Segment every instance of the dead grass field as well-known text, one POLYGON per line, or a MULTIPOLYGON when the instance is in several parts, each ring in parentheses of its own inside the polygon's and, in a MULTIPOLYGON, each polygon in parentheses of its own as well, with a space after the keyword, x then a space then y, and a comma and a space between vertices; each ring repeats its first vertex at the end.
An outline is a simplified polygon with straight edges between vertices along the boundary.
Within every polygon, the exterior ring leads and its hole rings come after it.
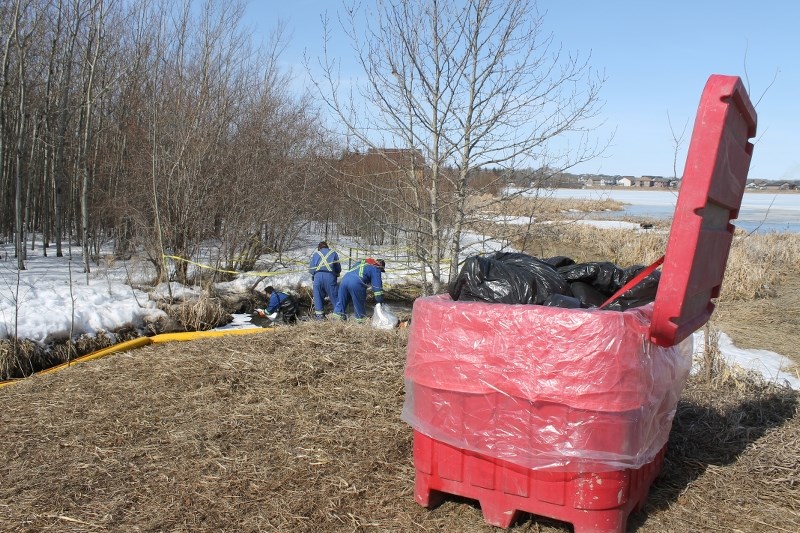
MULTIPOLYGON (((414 503, 411 428, 401 421, 406 330, 381 331, 352 324, 308 324, 257 334, 151 346, 89 362, 53 374, 36 376, 0 389, 0 463, 0 530, 12 532, 84 532, 429 531, 490 532, 475 503, 454 497, 430 511, 414 503)), ((682 531, 730 531, 767 532, 800 530, 800 421, 798 392, 724 374, 707 384, 692 378, 678 407, 664 466, 651 491, 646 509, 629 519, 629 531, 658 533, 682 531)), ((570 525, 525 515, 512 530, 551 533, 571 531, 570 525)))
MULTIPOLYGON (((148 346, 0 388, 0 532, 84 532, 429 531, 490 532, 475 502, 453 497, 434 510, 423 509, 413 501, 412 429, 400 420, 407 330, 381 331, 352 324, 309 323, 254 335, 148 346)), ((717 367, 711 380, 692 376, 677 408, 664 465, 643 512, 631 516, 628 530, 646 533, 725 531, 758 532, 800 532, 800 392, 717 367)), ((748 237, 733 247, 723 295, 712 321, 741 347, 769 349, 800 362, 800 266, 797 237, 748 237)), ((643 236, 627 231, 598 232, 568 225, 549 230, 527 244, 526 252, 539 256, 567 255, 579 261, 611 260, 623 266, 653 259, 664 252, 665 236, 656 232, 643 236)), ((572 531, 569 525, 526 514, 511 530, 550 533, 572 531)))

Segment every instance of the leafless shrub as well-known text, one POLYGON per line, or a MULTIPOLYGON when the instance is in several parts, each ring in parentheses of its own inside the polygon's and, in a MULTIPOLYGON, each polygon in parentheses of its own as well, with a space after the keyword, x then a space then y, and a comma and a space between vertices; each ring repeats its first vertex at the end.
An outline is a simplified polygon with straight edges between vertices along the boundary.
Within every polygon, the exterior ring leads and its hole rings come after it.
MULTIPOLYGON (((373 197, 390 200, 396 219, 411 221, 406 225, 419 261, 424 264, 421 282, 436 291, 456 275, 462 250, 462 232, 469 230, 475 210, 468 207, 469 198, 480 195, 492 205, 509 200, 508 196, 483 195, 505 189, 512 181, 519 192, 535 190, 553 174, 595 157, 604 147, 590 135, 600 110, 599 91, 605 76, 591 68, 586 54, 566 53, 547 30, 537 4, 530 0, 449 2, 351 3, 340 21, 365 77, 357 99, 341 81, 338 62, 325 48, 322 79, 311 78, 348 138, 349 144, 394 164, 392 180, 377 175, 350 193, 347 199, 375 226, 385 225, 386 208, 374 209, 373 197), (515 171, 529 170, 533 163, 551 170, 515 176, 515 171), (570 139, 565 150, 557 150, 553 138, 570 139)), ((367 235, 374 243, 379 235, 367 235)), ((322 31, 329 35, 327 24, 322 31)))

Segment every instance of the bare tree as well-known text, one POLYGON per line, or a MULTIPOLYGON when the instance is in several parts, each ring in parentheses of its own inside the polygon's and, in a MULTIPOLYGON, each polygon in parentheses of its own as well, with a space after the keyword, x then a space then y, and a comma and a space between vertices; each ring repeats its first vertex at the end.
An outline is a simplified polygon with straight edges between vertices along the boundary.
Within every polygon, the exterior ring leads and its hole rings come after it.
MULTIPOLYGON (((16 36, 19 6, 19 1, 13 7, 9 5, 0 5, 0 15, 2 15, 0 26, 2 38, 2 63, 0 67, 0 192, 5 192, 8 188, 5 173, 6 149, 7 143, 5 134, 6 130, 7 118, 6 108, 8 104, 6 95, 10 84, 9 73, 11 65, 11 45, 16 36)), ((7 202, 3 202, 4 211, 9 212, 7 208, 7 202)), ((0 194, 0 198, 4 199, 8 194, 0 194)), ((4 216, 2 221, 5 227, 7 221, 4 216)))
MULTIPOLYGON (((434 292, 458 271, 462 234, 492 204, 508 200, 509 195, 496 196, 483 193, 501 187, 516 168, 536 166, 564 170, 599 154, 598 146, 588 137, 600 106, 599 91, 603 81, 590 67, 587 57, 566 53, 543 28, 543 19, 534 0, 379 0, 374 8, 349 5, 341 23, 351 40, 364 76, 348 92, 341 87, 337 61, 325 52, 323 60, 324 80, 317 86, 345 133, 362 145, 385 154, 384 147, 402 147, 423 157, 411 157, 404 166, 404 179, 388 181, 373 180, 372 186, 412 220, 407 229, 416 234, 412 240, 430 278, 434 292), (493 180, 474 186, 472 178, 477 169, 488 166, 503 169, 493 180), (449 273, 441 271, 441 260, 449 257, 449 273), (557 145, 552 141, 566 138, 571 141, 557 145)), ((539 186, 538 182, 532 181, 517 189, 516 195, 539 186)))
MULTIPOLYGON (((25 193, 30 182, 29 167, 24 157, 28 138, 28 120, 32 114, 29 103, 29 91, 32 84, 28 74, 29 63, 36 64, 36 58, 28 57, 41 22, 41 14, 31 2, 23 2, 17 0, 14 8, 12 32, 15 44, 17 85, 15 126, 13 130, 15 148, 13 165, 14 171, 15 211, 15 252, 17 259, 17 268, 21 270, 25 269, 26 250, 25 245, 25 212, 29 197, 25 193)), ((31 142, 36 135, 34 127, 31 142)), ((36 122, 35 117, 31 122, 36 122)))
POLYGON ((255 48, 245 26, 243 0, 142 0, 134 3, 111 0, 7 0, 0 3, 0 232, 17 242, 18 268, 24 268, 25 241, 41 234, 44 247, 52 239, 61 257, 61 238, 74 236, 83 248, 84 270, 88 276, 91 260, 98 260, 101 247, 116 237, 115 251, 125 256, 137 245, 149 255, 162 282, 169 275, 186 282, 188 260, 198 260, 200 250, 219 250, 218 264, 239 269, 252 268, 260 254, 267 250, 281 253, 292 244, 307 222, 314 198, 318 139, 322 137, 313 103, 292 93, 290 80, 277 59, 285 45, 279 32, 266 51, 255 48), (165 255, 181 257, 172 273, 165 265, 165 255))
POLYGON ((66 18, 70 24, 59 70, 59 78, 60 96, 58 102, 58 112, 56 120, 56 131, 54 136, 55 154, 53 169, 53 223, 57 257, 63 257, 62 243, 64 216, 64 195, 67 182, 66 170, 67 164, 66 145, 69 141, 67 132, 69 127, 70 115, 70 95, 73 88, 72 82, 73 68, 73 55, 76 44, 85 15, 79 8, 78 2, 73 4, 73 10, 68 10, 60 0, 58 6, 58 19, 60 23, 62 17, 66 18))
POLYGON ((92 173, 89 163, 89 151, 92 143, 94 102, 95 98, 94 92, 96 80, 96 68, 102 42, 104 19, 106 15, 104 0, 99 0, 91 7, 92 17, 92 24, 91 31, 85 54, 84 68, 85 70, 84 97, 81 115, 83 127, 81 134, 79 150, 79 164, 81 179, 81 240, 83 251, 84 272, 87 276, 87 284, 90 270, 89 228, 90 224, 89 215, 90 182, 92 173))

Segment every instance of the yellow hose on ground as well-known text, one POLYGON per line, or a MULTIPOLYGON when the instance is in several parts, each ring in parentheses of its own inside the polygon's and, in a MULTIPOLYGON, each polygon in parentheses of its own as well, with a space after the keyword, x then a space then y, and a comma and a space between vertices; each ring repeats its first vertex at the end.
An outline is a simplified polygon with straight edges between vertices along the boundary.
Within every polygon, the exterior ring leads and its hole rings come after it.
MULTIPOLYGON (((180 341, 187 341, 208 338, 220 337, 230 335, 243 335, 273 331, 272 328, 256 328, 208 331, 186 332, 161 334, 150 337, 141 337, 119 343, 115 345, 98 350, 75 359, 35 373, 33 375, 47 374, 56 372, 77 364, 101 358, 116 353, 120 353, 152 344, 180 341)), ((25 378, 0 381, 0 388, 16 383, 25 378)))
POLYGON ((232 335, 243 335, 257 333, 275 329, 272 327, 268 328, 253 328, 243 329, 223 330, 207 331, 187 332, 169 333, 156 335, 150 338, 153 343, 160 343, 176 341, 183 341, 194 340, 204 338, 211 338, 232 335))

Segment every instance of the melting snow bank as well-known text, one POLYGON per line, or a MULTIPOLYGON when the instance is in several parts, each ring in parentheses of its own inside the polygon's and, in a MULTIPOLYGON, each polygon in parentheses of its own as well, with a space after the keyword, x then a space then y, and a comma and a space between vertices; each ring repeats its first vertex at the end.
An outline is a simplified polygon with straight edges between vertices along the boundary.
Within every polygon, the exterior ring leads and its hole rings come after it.
POLYGON ((19 286, 18 290, 9 290, 0 297, 0 339, 14 336, 30 340, 43 345, 64 340, 84 334, 95 335, 101 332, 109 332, 128 327, 143 328, 149 323, 156 323, 167 318, 166 314, 156 307, 156 303, 149 300, 146 293, 119 282, 93 279, 90 284, 45 278, 35 280, 19 286))
MULTIPOLYGON (((800 390, 800 379, 797 368, 791 360, 786 357, 775 352, 759 349, 745 349, 737 347, 726 333, 720 332, 718 342, 719 351, 727 364, 732 367, 738 367, 744 370, 758 372, 768 381, 787 385, 793 389, 800 390)), ((699 368, 699 362, 703 357, 704 341, 705 333, 702 329, 694 333, 694 357, 693 372, 699 368)))

